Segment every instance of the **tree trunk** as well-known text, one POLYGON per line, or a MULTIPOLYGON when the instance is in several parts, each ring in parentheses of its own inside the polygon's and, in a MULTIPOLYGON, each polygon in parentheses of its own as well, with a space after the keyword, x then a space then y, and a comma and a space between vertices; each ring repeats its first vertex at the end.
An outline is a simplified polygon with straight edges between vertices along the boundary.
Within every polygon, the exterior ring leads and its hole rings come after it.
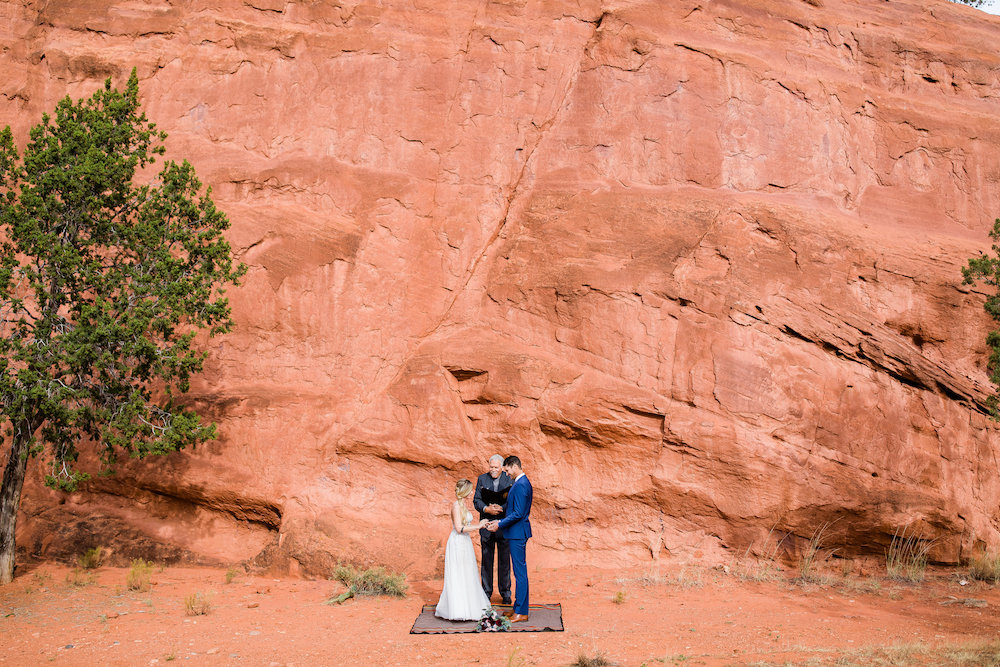
POLYGON ((27 446, 31 436, 31 430, 27 424, 22 424, 13 437, 10 457, 5 468, 2 485, 0 489, 0 585, 10 583, 13 579, 15 560, 15 527, 28 460, 27 446))

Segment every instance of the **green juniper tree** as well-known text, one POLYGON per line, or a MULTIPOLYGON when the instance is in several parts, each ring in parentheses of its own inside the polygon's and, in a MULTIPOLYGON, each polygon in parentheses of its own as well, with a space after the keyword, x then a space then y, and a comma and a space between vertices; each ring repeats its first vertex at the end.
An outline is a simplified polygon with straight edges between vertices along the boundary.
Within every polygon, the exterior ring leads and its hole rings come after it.
MULTIPOLYGON (((1000 218, 997 218, 989 235, 994 241, 992 248, 993 256, 982 254, 968 260, 968 265, 962 269, 965 284, 974 284, 975 281, 980 280, 995 288, 997 292, 987 297, 984 308, 994 321, 1000 322, 1000 245, 1000 218)), ((987 364, 989 378, 995 387, 1000 388, 1000 330, 995 330, 988 333, 986 341, 990 349, 990 354, 987 364)), ((985 400, 991 416, 994 420, 1000 419, 1000 396, 995 392, 985 400)))
POLYGON ((73 102, 67 97, 31 131, 23 156, 19 155, 9 127, 0 132, 0 425, 4 425, 4 449, 9 448, 0 494, 0 584, 12 581, 15 552, 15 523, 29 457, 40 454, 50 469, 44 481, 51 487, 71 490, 88 475, 75 469, 80 441, 97 449, 105 472, 123 455, 137 457, 174 451, 215 437, 215 429, 176 401, 188 389, 190 377, 201 370, 205 356, 194 341, 199 331, 211 335, 227 331, 232 323, 223 287, 236 283, 246 267, 232 263, 230 246, 223 236, 230 223, 201 186, 190 164, 166 161, 150 184, 138 184, 163 150, 164 134, 140 111, 137 76, 134 69, 123 92, 112 88, 110 79, 90 99, 73 102))

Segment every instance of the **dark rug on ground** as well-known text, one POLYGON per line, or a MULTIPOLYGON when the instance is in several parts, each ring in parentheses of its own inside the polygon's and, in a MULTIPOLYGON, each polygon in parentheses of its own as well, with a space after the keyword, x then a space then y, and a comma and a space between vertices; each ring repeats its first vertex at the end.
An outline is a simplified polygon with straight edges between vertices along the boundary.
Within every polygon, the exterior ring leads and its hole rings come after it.
MULTIPOLYGON (((560 603, 553 604, 530 604, 529 609, 529 616, 528 620, 511 624, 511 632, 527 632, 564 631, 560 603)), ((476 632, 477 621, 453 621, 437 618, 434 614, 435 604, 424 605, 411 630, 410 634, 441 634, 472 633, 476 632)), ((495 605, 496 609, 503 612, 511 609, 510 605, 495 605)))

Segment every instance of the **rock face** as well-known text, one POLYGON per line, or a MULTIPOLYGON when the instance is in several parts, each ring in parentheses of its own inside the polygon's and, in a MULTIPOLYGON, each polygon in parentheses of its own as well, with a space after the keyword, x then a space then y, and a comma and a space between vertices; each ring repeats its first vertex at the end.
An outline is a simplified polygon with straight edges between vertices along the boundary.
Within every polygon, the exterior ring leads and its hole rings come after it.
POLYGON ((1000 547, 1000 437, 982 407, 987 392, 984 289, 961 286, 960 266, 988 245, 987 232, 1000 209, 1000 22, 973 9, 935 0, 777 0, 372 2, 23 0, 0 4, 0 124, 10 123, 23 146, 28 128, 62 96, 86 97, 109 75, 119 84, 136 66, 147 115, 169 132, 168 157, 189 159, 233 222, 231 240, 250 272, 232 296, 238 327, 212 344, 210 363, 191 397, 220 427, 221 439, 193 452, 133 464, 69 497, 40 488, 36 461, 17 533, 26 552, 54 556, 77 553, 84 544, 110 544, 119 554, 254 564, 319 575, 339 558, 385 564, 417 575, 439 572, 454 481, 483 471, 490 453, 518 453, 536 490, 530 558, 541 565, 639 563, 670 556, 715 561, 735 552, 797 549, 825 524, 826 544, 847 556, 881 555, 895 530, 933 540, 932 559, 953 564, 982 546, 1000 547))

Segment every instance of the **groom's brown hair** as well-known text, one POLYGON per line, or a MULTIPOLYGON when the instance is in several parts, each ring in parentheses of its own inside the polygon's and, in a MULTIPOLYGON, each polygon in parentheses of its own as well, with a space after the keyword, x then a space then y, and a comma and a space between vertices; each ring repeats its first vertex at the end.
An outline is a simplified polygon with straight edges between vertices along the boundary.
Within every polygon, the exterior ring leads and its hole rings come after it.
POLYGON ((522 466, 521 461, 517 456, 512 455, 508 456, 504 459, 503 465, 506 466, 515 465, 519 468, 523 467, 522 466))

